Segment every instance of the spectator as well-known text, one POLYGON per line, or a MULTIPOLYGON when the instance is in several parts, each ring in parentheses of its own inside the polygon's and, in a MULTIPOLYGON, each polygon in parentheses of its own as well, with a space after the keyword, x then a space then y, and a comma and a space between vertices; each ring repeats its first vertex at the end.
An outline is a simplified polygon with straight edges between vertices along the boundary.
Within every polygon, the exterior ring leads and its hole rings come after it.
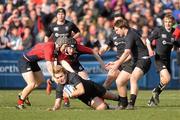
POLYGON ((7 46, 9 41, 7 37, 6 36, 6 28, 4 27, 0 27, 0 49, 5 49, 9 47, 7 46))
POLYGON ((11 48, 9 49, 16 50, 23 50, 22 42, 22 38, 21 38, 19 34, 18 36, 18 28, 15 26, 11 26, 9 29, 9 33, 8 38, 10 41, 11 42, 7 45, 11 48))
POLYGON ((22 43, 24 50, 30 49, 33 45, 34 41, 33 40, 33 36, 31 34, 31 28, 27 26, 27 27, 24 28, 24 31, 21 37, 22 37, 22 43))
POLYGON ((99 41, 97 39, 98 32, 96 28, 96 25, 95 24, 91 24, 89 27, 88 32, 85 38, 84 45, 87 47, 89 47, 95 50, 96 51, 98 51, 100 46, 99 41))

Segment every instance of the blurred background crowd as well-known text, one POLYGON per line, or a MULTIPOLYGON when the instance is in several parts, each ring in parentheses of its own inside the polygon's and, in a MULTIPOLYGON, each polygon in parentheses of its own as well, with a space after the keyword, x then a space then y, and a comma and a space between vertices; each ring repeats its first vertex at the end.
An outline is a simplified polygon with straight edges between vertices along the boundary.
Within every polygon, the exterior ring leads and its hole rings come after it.
POLYGON ((174 17, 177 24, 180 23, 180 0, 0 0, 0 49, 25 50, 30 48, 39 42, 43 42, 45 34, 50 23, 56 20, 56 9, 63 7, 66 11, 66 19, 75 23, 80 30, 81 36, 77 40, 79 43, 97 50, 101 47, 108 38, 112 31, 113 25, 113 16, 120 14, 129 21, 129 25, 134 28, 138 30, 142 35, 142 39, 146 39, 147 37, 154 27, 162 25, 162 19, 165 13, 171 13, 174 17))

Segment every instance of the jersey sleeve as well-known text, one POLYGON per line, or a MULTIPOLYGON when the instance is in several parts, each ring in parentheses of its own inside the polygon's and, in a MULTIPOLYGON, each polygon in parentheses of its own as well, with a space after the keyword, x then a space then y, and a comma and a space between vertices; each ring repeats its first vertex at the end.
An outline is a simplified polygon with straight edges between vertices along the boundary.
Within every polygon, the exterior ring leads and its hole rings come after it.
POLYGON ((125 37, 126 45, 125 49, 132 49, 133 45, 135 44, 135 40, 133 36, 131 35, 127 35, 126 39, 125 37))
POLYGON ((70 82, 69 83, 74 85, 75 86, 79 84, 80 82, 81 84, 81 80, 82 78, 75 73, 69 73, 69 80, 70 82))
POLYGON ((44 59, 47 61, 53 61, 54 57, 54 46, 53 42, 51 43, 47 43, 47 44, 44 49, 44 59))
POLYGON ((108 38, 107 40, 106 38, 105 44, 109 46, 114 46, 113 41, 112 43, 113 38, 113 34, 111 33, 109 37, 108 38))
POLYGON ((56 100, 58 98, 62 98, 63 96, 63 90, 64 86, 60 84, 59 83, 56 87, 56 100))
POLYGON ((48 27, 47 31, 46 32, 46 36, 49 37, 50 37, 53 32, 52 29, 52 25, 51 23, 48 27))
POLYGON ((79 28, 73 23, 72 24, 72 30, 75 34, 76 33, 80 32, 79 28))
POLYGON ((150 41, 151 42, 154 40, 159 38, 159 34, 160 28, 155 28, 151 33, 148 38, 150 41))
POLYGON ((77 51, 84 54, 93 54, 93 50, 91 48, 78 44, 77 45, 77 51))

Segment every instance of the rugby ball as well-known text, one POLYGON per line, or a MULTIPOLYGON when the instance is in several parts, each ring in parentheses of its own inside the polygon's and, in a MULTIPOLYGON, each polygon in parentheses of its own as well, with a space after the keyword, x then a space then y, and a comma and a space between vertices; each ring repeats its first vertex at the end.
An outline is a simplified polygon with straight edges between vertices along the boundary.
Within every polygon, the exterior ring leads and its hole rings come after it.
POLYGON ((64 92, 70 97, 72 97, 72 94, 75 89, 75 87, 74 86, 70 84, 66 84, 64 87, 63 92, 64 92))

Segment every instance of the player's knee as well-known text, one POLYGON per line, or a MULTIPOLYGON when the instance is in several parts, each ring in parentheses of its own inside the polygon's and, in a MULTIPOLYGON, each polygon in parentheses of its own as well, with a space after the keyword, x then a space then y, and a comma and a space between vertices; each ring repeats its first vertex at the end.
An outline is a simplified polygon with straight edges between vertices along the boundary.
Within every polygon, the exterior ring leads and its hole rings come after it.
POLYGON ((170 81, 171 79, 172 78, 168 75, 164 76, 166 75, 162 75, 161 78, 161 82, 162 80, 163 84, 167 85, 170 81))
POLYGON ((36 87, 36 83, 32 83, 28 84, 29 88, 34 89, 36 87))
POLYGON ((103 110, 107 109, 107 105, 104 103, 101 104, 96 107, 96 110, 103 110))

